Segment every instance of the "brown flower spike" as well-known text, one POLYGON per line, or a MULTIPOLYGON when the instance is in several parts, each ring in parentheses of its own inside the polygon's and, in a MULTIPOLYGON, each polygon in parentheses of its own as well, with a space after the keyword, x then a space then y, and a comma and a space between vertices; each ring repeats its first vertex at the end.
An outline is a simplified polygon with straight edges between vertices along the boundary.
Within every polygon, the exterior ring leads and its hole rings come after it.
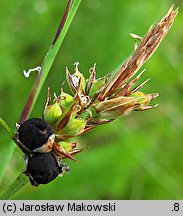
POLYGON ((121 66, 117 73, 113 74, 109 74, 102 78, 96 79, 96 65, 93 66, 90 71, 90 77, 86 80, 78 68, 79 63, 75 63, 75 67, 74 74, 70 74, 68 68, 66 68, 66 75, 68 83, 72 93, 72 95, 66 94, 62 88, 59 96, 54 95, 54 99, 53 104, 50 104, 50 89, 48 89, 47 100, 45 107, 43 116, 45 121, 52 126, 53 133, 55 134, 55 139, 52 150, 54 154, 62 159, 67 158, 74 159, 72 155, 80 152, 82 149, 78 147, 77 143, 73 143, 69 142, 69 139, 83 134, 91 130, 99 125, 108 123, 119 117, 122 117, 130 114, 133 110, 138 111, 147 110, 156 107, 148 104, 159 95, 158 93, 146 94, 138 90, 149 80, 145 81, 135 87, 134 86, 137 81, 143 72, 142 72, 134 78, 134 76, 141 67, 151 56, 168 32, 178 12, 178 9, 174 10, 172 5, 166 15, 161 19, 159 23, 154 26, 151 26, 146 35, 142 38, 134 34, 130 34, 133 38, 141 40, 140 44, 136 48, 129 59, 121 66))
POLYGON ((165 16, 164 16, 158 24, 153 27, 154 26, 151 26, 139 45, 129 59, 128 58, 124 64, 123 64, 119 70, 101 92, 98 97, 99 100, 103 100, 113 94, 113 93, 124 86, 131 77, 135 75, 135 74, 140 68, 150 57, 159 45, 160 43, 166 35, 171 27, 176 16, 178 12, 178 9, 174 10, 173 9, 173 5, 172 5, 165 16))

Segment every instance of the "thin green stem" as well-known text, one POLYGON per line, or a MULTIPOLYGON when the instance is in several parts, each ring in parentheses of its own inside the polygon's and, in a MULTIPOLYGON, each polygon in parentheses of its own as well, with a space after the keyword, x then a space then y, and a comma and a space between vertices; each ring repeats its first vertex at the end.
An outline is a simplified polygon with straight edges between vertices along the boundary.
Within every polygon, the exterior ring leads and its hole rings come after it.
POLYGON ((27 184, 28 180, 28 178, 22 173, 20 173, 20 174, 9 186, 4 193, 0 196, 0 200, 5 200, 9 199, 17 192, 25 185, 27 184))
MULTIPOLYGON (((58 31, 57 32, 53 43, 49 49, 41 66, 41 71, 39 75, 38 75, 32 90, 30 94, 25 107, 20 118, 19 124, 20 123, 22 123, 28 117, 32 110, 35 104, 41 90, 45 81, 52 66, 56 56, 62 43, 69 28, 79 6, 81 2, 81 0, 77 0, 73 1, 72 5, 68 13, 67 17, 61 30, 58 36, 58 31)), ((59 29, 57 30, 60 30, 60 26, 59 25, 59 29)))
MULTIPOLYGON (((42 81, 39 86, 37 91, 40 92, 41 89, 50 69, 57 54, 62 43, 69 28, 74 17, 79 6, 81 2, 81 0, 75 0, 73 3, 68 15, 67 19, 64 25, 61 33, 57 39, 54 45, 50 47, 50 49, 48 52, 43 64, 42 73, 42 81)), ((32 107, 33 107, 37 99, 38 95, 39 94, 37 94, 34 99, 32 107)))

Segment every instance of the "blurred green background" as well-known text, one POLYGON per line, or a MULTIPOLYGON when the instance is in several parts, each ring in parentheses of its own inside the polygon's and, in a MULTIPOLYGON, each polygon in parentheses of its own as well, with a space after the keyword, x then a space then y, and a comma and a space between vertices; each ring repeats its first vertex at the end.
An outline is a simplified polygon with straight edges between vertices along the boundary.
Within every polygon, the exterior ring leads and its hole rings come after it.
MULTIPOLYGON (((87 78, 89 68, 96 62, 98 78, 103 76, 122 62, 132 53, 134 46, 134 40, 128 36, 132 32, 143 36, 151 24, 158 22, 164 15, 173 2, 179 9, 179 13, 171 30, 156 52, 145 65, 146 71, 141 80, 152 78, 142 90, 148 93, 157 92, 161 95, 153 103, 159 103, 158 108, 144 112, 134 112, 129 117, 117 120, 107 125, 100 126, 91 132, 79 138, 79 142, 93 147, 77 156, 79 162, 67 161, 72 171, 70 175, 66 175, 62 178, 58 178, 49 184, 40 186, 36 188, 28 184, 12 198, 17 199, 183 199, 183 110, 183 60, 183 1, 159 0, 131 0, 125 1, 117 0, 113 1, 107 0, 83 0, 66 37, 34 109, 31 116, 40 117, 42 113, 45 101, 47 87, 51 86, 52 92, 59 92, 60 87, 65 79, 65 66, 69 67, 70 71, 74 69, 73 62, 80 61, 80 70, 87 78)), ((22 71, 40 65, 52 41, 67 0, 44 0, 28 1, 1 0, 0 17, 0 114, 13 129, 18 120, 36 75, 32 74, 28 80, 24 77, 22 71)), ((24 167, 23 155, 17 146, 0 186, 0 193, 17 176, 24 167)), ((10 140, 4 130, 0 128, 0 167, 6 155, 10 140)))

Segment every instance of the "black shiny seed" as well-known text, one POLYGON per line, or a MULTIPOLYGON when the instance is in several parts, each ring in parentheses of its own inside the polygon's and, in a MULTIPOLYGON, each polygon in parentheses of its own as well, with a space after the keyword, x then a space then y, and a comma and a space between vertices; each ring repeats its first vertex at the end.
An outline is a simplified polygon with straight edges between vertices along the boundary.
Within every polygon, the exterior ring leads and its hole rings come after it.
POLYGON ((48 138, 53 134, 51 127, 43 120, 39 118, 32 118, 26 121, 21 124, 18 131, 18 135, 19 139, 24 146, 31 151, 35 150, 35 149, 40 147, 47 142, 48 138))
POLYGON ((62 166, 59 166, 54 154, 50 153, 46 153, 40 154, 42 153, 36 154, 28 159, 27 169, 26 173, 28 174, 30 181, 33 186, 37 186, 40 184, 46 184, 53 180, 54 179, 61 173, 62 173, 62 166))

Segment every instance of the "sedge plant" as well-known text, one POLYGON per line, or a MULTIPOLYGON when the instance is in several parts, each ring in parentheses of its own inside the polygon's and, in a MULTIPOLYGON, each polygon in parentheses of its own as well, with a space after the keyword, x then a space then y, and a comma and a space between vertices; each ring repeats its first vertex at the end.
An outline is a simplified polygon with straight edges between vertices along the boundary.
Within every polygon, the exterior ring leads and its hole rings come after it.
POLYGON ((38 118, 28 119, 30 113, 53 62, 73 17, 81 1, 69 1, 54 40, 45 58, 41 67, 37 68, 38 74, 35 84, 28 99, 17 126, 17 131, 12 131, 3 119, 0 119, 1 126, 5 128, 11 138, 26 155, 26 168, 10 185, 1 196, 1 199, 8 199, 26 184, 29 180, 33 186, 48 183, 58 175, 62 175, 66 172, 69 172, 69 168, 63 161, 67 158, 72 160, 76 160, 75 155, 87 149, 80 146, 78 142, 73 142, 73 138, 80 136, 92 130, 102 124, 107 124, 118 118, 130 115, 134 111, 142 111, 151 109, 157 106, 149 104, 158 96, 158 93, 145 93, 140 89, 147 83, 147 79, 137 86, 136 83, 144 71, 137 73, 142 66, 150 57, 154 52, 168 32, 172 25, 178 11, 172 6, 161 20, 156 25, 151 26, 143 38, 134 34, 130 34, 134 39, 140 41, 138 45, 136 42, 134 51, 130 57, 119 67, 112 72, 101 78, 97 78, 96 71, 96 63, 90 70, 89 78, 85 78, 80 71, 78 62, 75 63, 75 68, 73 73, 70 72, 68 67, 66 67, 66 78, 71 93, 66 92, 62 87, 58 95, 54 94, 53 101, 51 98, 52 95, 50 87, 48 88, 45 107, 42 117, 38 118), (45 169, 43 165, 47 163, 46 160, 53 162, 53 166, 45 169), (44 178, 37 173, 38 169, 41 169, 42 173, 45 174, 44 178), (34 162, 39 161, 39 166, 33 167, 34 162), (51 177, 47 177, 50 172, 51 177))

